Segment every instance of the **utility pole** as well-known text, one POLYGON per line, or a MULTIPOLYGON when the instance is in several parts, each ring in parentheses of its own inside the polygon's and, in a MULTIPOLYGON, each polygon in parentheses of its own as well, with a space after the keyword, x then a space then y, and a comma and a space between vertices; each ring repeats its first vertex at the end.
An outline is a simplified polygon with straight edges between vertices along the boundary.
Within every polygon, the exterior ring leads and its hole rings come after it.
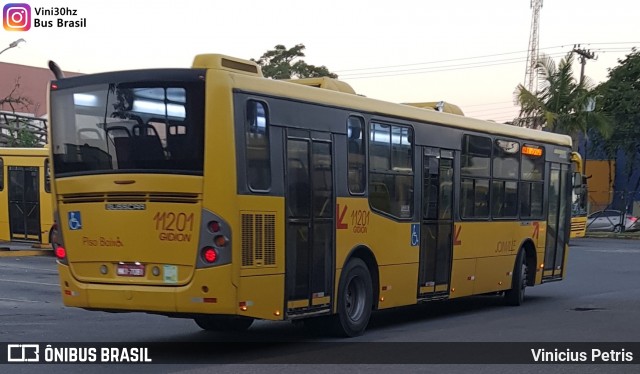
POLYGON ((580 44, 576 44, 578 45, 574 45, 573 52, 577 53, 580 57, 581 69, 580 79, 579 83, 582 84, 584 79, 584 72, 587 59, 588 60, 592 59, 597 60, 597 57, 594 52, 580 48, 580 44))
MULTIPOLYGON (((532 10, 530 36, 524 81, 523 86, 530 92, 535 95, 538 89, 538 82, 537 67, 539 55, 539 25, 540 11, 544 0, 530 0, 530 7, 532 10)), ((523 118, 524 122, 523 126, 540 130, 542 125, 537 123, 536 119, 529 117, 527 118, 523 118)))
MULTIPOLYGON (((579 43, 578 45, 574 45, 573 52, 577 53, 580 57, 581 69, 579 85, 582 86, 584 79, 584 74, 586 62, 591 59, 597 60, 597 57, 594 52, 581 48, 579 43)), ((588 135, 585 131, 584 136, 584 148, 583 169, 582 174, 586 175, 587 152, 588 140, 588 135)), ((589 108, 584 108, 587 113, 587 122, 588 120, 589 112, 594 110, 595 106, 595 101, 589 104, 589 108)))
POLYGON ((530 92, 535 94, 538 88, 537 85, 537 65, 539 54, 539 25, 540 11, 543 5, 543 0, 530 0, 530 8, 532 9, 531 26, 526 69, 525 74, 524 85, 530 92))

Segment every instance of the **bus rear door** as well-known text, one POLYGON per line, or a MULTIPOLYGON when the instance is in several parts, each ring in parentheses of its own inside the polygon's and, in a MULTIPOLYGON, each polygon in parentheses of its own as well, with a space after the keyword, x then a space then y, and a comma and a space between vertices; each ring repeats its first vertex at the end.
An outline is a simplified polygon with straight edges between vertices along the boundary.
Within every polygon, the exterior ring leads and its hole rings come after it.
POLYGON ((286 289, 287 315, 292 316, 312 313, 321 314, 329 311, 331 304, 333 267, 335 199, 333 189, 333 164, 331 134, 289 129, 286 148, 286 209, 287 213, 286 234, 286 289))

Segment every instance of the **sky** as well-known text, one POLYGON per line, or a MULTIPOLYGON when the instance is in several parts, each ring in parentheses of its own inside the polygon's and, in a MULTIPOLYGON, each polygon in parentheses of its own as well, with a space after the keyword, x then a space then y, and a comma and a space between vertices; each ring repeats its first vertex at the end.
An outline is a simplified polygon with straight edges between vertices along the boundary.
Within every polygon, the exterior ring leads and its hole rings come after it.
MULTIPOLYGON (((395 102, 422 102, 443 100, 460 106, 467 116, 504 122, 512 119, 518 113, 512 99, 516 86, 524 81, 532 13, 529 0, 396 0, 391 2, 351 0, 298 1, 280 0, 209 1, 197 0, 166 1, 112 0, 99 2, 71 0, 0 0, 3 9, 7 3, 27 3, 31 9, 32 25, 28 31, 8 31, 0 28, 0 51, 20 37, 27 41, 1 54, 0 61, 46 68, 48 60, 54 60, 64 70, 84 73, 164 67, 190 67, 196 54, 220 53, 246 59, 257 58, 277 44, 282 44, 289 48, 302 42, 306 47, 304 60, 309 64, 326 66, 359 93, 368 97, 395 102), (68 21, 85 19, 85 27, 57 27, 57 19, 68 21), (77 15, 46 16, 39 9, 54 11, 65 13, 73 9, 77 15), (40 23, 51 21, 54 27, 33 27, 36 17, 40 23)), ((640 0, 544 0, 539 23, 539 49, 557 61, 577 44, 594 52, 598 60, 587 60, 585 73, 595 84, 606 80, 608 71, 635 46, 640 48, 640 28, 636 19, 640 13, 640 0)), ((573 68, 577 77, 581 71, 577 60, 573 68)))

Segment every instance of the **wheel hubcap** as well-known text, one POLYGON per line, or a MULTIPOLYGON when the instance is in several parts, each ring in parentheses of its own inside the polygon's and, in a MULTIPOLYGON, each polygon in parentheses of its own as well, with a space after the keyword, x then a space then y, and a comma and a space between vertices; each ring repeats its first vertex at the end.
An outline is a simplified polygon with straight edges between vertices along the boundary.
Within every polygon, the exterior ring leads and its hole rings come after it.
POLYGON ((348 317, 353 321, 358 321, 362 317, 364 310, 364 299, 365 295, 364 288, 364 281, 358 277, 351 279, 348 285, 345 294, 345 308, 347 312, 348 317))

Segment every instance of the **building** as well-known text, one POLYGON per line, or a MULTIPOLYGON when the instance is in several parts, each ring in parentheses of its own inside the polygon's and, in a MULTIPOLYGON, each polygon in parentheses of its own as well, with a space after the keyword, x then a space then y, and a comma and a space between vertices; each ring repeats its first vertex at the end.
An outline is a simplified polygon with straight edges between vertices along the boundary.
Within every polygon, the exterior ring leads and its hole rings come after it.
MULTIPOLYGON (((47 86, 54 76, 48 68, 44 68, 0 62, 0 147, 30 146, 44 146, 47 142, 46 112, 47 108, 47 86), (21 135, 25 133, 30 137, 28 141, 21 135), (17 142, 20 137, 21 141, 17 142)), ((64 72, 65 76, 74 76, 80 73, 64 72)))
MULTIPOLYGON (((46 114, 46 106, 47 84, 54 79, 53 73, 47 68, 29 66, 0 62, 0 101, 2 102, 0 106, 0 111, 7 112, 15 112, 22 115, 27 115, 35 117, 44 117, 46 114), (14 103, 13 107, 6 101, 10 97, 14 99, 21 98, 25 98, 31 102, 27 104, 19 103, 14 103)), ((64 72, 65 76, 73 76, 80 75, 80 73, 70 72, 64 72)))

